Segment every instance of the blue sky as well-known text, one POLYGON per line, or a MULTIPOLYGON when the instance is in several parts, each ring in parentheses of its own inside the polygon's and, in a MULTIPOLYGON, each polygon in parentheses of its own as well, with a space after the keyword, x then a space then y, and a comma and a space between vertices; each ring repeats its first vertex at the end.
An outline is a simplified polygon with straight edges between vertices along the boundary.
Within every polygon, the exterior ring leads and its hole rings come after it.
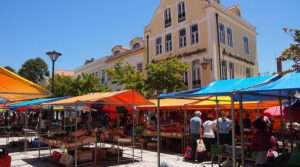
MULTIPOLYGON (((31 58, 42 57, 48 64, 50 70, 51 68, 51 63, 45 52, 55 50, 63 54, 56 63, 56 69, 72 70, 82 65, 86 59, 94 58, 96 59, 110 54, 113 47, 118 44, 128 46, 130 41, 135 37, 139 36, 143 37, 143 29, 145 25, 149 24, 155 9, 159 6, 160 0, 109 0, 107 1, 101 0, 0 0, 0 55, 1 57, 0 66, 10 66, 17 70, 20 68, 25 61, 31 58)), ((284 49, 292 42, 292 38, 281 30, 284 27, 300 29, 298 8, 300 4, 300 0, 287 0, 283 1, 277 0, 221 0, 223 5, 227 7, 238 3, 242 10, 242 17, 257 28, 257 45, 259 61, 259 72, 272 72, 276 71, 275 55, 279 56, 284 49)), ((290 67, 290 63, 284 63, 284 68, 290 67)))

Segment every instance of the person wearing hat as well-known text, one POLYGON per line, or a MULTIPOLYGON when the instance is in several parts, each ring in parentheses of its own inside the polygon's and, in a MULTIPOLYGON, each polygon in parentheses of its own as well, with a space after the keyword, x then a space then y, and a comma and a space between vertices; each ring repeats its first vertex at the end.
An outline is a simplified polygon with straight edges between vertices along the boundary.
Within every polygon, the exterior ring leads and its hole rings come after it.
MULTIPOLYGON (((192 153, 191 160, 194 161, 195 161, 196 150, 197 146, 197 140, 202 139, 202 127, 201 129, 202 122, 200 116, 201 118, 201 113, 200 111, 196 111, 190 121, 191 138, 191 145, 192 153)), ((202 161, 198 155, 197 158, 198 162, 202 162, 202 161)))

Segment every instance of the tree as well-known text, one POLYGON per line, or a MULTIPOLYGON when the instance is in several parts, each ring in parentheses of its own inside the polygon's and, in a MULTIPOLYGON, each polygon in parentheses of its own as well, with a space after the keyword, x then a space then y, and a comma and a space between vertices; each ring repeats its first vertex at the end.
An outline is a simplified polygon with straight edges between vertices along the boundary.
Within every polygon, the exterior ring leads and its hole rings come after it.
MULTIPOLYGON (((296 29, 292 29, 284 28, 282 29, 291 36, 292 36, 295 43, 290 44, 290 47, 286 49, 282 52, 282 54, 279 58, 280 61, 292 61, 295 63, 292 65, 292 69, 288 70, 287 71, 287 72, 292 71, 300 72, 300 37, 300 30, 296 29)), ((282 73, 287 73, 285 72, 284 72, 282 73)))
POLYGON ((121 86, 119 85, 124 85, 124 89, 133 89, 144 95, 146 94, 145 89, 145 83, 144 76, 140 71, 136 70, 135 66, 133 66, 129 64, 128 63, 124 64, 120 61, 114 65, 114 66, 107 69, 106 69, 105 73, 106 72, 108 76, 108 79, 110 79, 113 81, 110 83, 115 84, 121 86))
POLYGON ((15 71, 12 67, 8 66, 5 66, 4 68, 14 73, 15 73, 15 71))
POLYGON ((155 64, 147 64, 145 69, 148 77, 146 78, 145 76, 135 69, 135 67, 127 63, 123 64, 121 61, 117 63, 112 67, 106 70, 109 79, 112 79, 112 84, 120 85, 124 85, 126 87, 123 89, 134 89, 143 95, 148 98, 157 90, 162 90, 166 89, 169 91, 178 91, 186 89, 186 87, 183 81, 183 73, 187 71, 189 67, 189 65, 185 63, 180 62, 177 58, 171 58, 171 57, 165 60, 162 60, 155 64))
MULTIPOLYGON (((100 82, 100 78, 95 76, 91 74, 84 74, 84 73, 75 78, 73 78, 69 76, 65 76, 55 75, 54 80, 54 97, 74 96, 78 96, 90 93, 97 92, 107 92, 109 91, 109 87, 105 85, 101 85, 100 82)), ((48 90, 51 90, 51 84, 52 80, 50 79, 49 78, 50 83, 47 87, 48 90)))
POLYGON ((45 61, 38 57, 39 58, 34 59, 30 59, 25 62, 22 66, 22 67, 18 72, 19 75, 35 83, 38 83, 46 77, 49 77, 48 65, 45 62, 45 61))
POLYGON ((146 80, 146 87, 148 90, 148 97, 152 95, 155 91, 156 90, 162 90, 166 89, 169 92, 185 90, 187 88, 183 81, 183 76, 184 72, 187 72, 190 65, 186 63, 181 62, 176 58, 169 57, 169 58, 162 60, 157 63, 155 63, 147 64, 146 69, 146 73, 148 74, 148 78, 146 80))

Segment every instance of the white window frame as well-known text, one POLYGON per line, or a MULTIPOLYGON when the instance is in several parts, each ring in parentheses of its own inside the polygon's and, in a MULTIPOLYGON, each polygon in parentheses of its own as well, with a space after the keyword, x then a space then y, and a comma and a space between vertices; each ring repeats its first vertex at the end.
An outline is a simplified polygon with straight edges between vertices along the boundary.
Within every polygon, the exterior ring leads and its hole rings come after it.
POLYGON ((179 37, 179 42, 178 40, 179 44, 179 49, 184 48, 187 46, 186 31, 186 29, 184 28, 180 30, 179 31, 179 35, 178 33, 179 37), (183 31, 185 32, 185 35, 183 36, 182 37, 180 32, 183 31))
POLYGON ((170 27, 172 24, 171 9, 172 8, 167 8, 166 10, 165 8, 164 15, 164 22, 165 28, 170 27))
POLYGON ((178 18, 178 23, 179 23, 186 20, 185 4, 185 1, 182 1, 184 2, 180 2, 177 6, 178 18))
POLYGON ((233 42, 232 33, 232 29, 229 27, 228 26, 226 30, 227 34, 227 43, 229 47, 233 48, 233 42))
POLYGON ((103 68, 101 75, 101 82, 102 84, 105 83, 106 80, 105 71, 103 68))
POLYGON ((172 51, 172 47, 173 49, 172 44, 172 34, 170 33, 166 35, 165 36, 165 51, 166 53, 172 51), (167 37, 170 36, 170 40, 167 40, 167 37))
POLYGON ((220 43, 225 44, 225 28, 224 24, 220 23, 219 24, 219 39, 220 43), (221 27, 223 27, 223 31, 221 31, 221 27))
POLYGON ((199 43, 199 29, 198 24, 195 24, 190 26, 190 31, 191 45, 194 45, 199 43), (195 25, 197 27, 197 31, 193 32, 192 33, 192 29, 195 25))
POLYGON ((226 60, 221 60, 221 80, 226 80, 227 78, 227 65, 226 60))
POLYGON ((140 71, 141 74, 143 71, 143 63, 141 62, 136 64, 138 65, 136 66, 138 71, 140 71))
POLYGON ((160 37, 156 38, 155 42, 156 50, 156 56, 159 55, 163 54, 162 53, 162 39, 163 38, 160 37), (158 43, 158 40, 160 40, 160 43, 158 43))
POLYGON ((229 75, 230 79, 234 79, 235 78, 234 69, 234 63, 233 62, 229 62, 229 73, 230 77, 229 75))
POLYGON ((248 37, 244 36, 243 38, 244 44, 244 53, 248 54, 249 56, 249 42, 248 37))
POLYGON ((248 67, 246 67, 246 78, 251 77, 251 69, 248 67))

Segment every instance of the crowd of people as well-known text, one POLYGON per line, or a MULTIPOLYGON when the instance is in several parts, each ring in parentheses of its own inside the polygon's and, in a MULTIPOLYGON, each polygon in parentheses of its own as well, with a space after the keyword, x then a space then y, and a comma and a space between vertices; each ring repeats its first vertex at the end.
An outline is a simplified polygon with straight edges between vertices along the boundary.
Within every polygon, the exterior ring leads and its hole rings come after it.
MULTIPOLYGON (((232 144, 232 120, 229 119, 229 113, 223 112, 225 111, 220 112, 220 118, 213 120, 213 115, 207 115, 205 120, 202 124, 201 113, 200 111, 196 111, 190 121, 191 146, 192 152, 191 159, 194 163, 197 159, 197 162, 201 162, 206 159, 210 159, 211 146, 217 144, 217 134, 219 134, 219 145, 228 146, 232 144), (201 140, 202 139, 205 145, 206 149, 206 153, 197 153, 197 141, 201 140)), ((264 116, 258 116, 253 123, 249 118, 249 114, 247 114, 243 120, 244 128, 247 129, 251 129, 252 125, 254 127, 253 134, 250 147, 249 147, 253 157, 255 158, 255 165, 265 165, 269 160, 278 156, 278 145, 276 139, 272 134, 272 122, 268 117, 264 116)), ((235 118, 235 127, 234 125, 235 133, 235 140, 239 140, 240 136, 240 127, 237 120, 235 118)))

